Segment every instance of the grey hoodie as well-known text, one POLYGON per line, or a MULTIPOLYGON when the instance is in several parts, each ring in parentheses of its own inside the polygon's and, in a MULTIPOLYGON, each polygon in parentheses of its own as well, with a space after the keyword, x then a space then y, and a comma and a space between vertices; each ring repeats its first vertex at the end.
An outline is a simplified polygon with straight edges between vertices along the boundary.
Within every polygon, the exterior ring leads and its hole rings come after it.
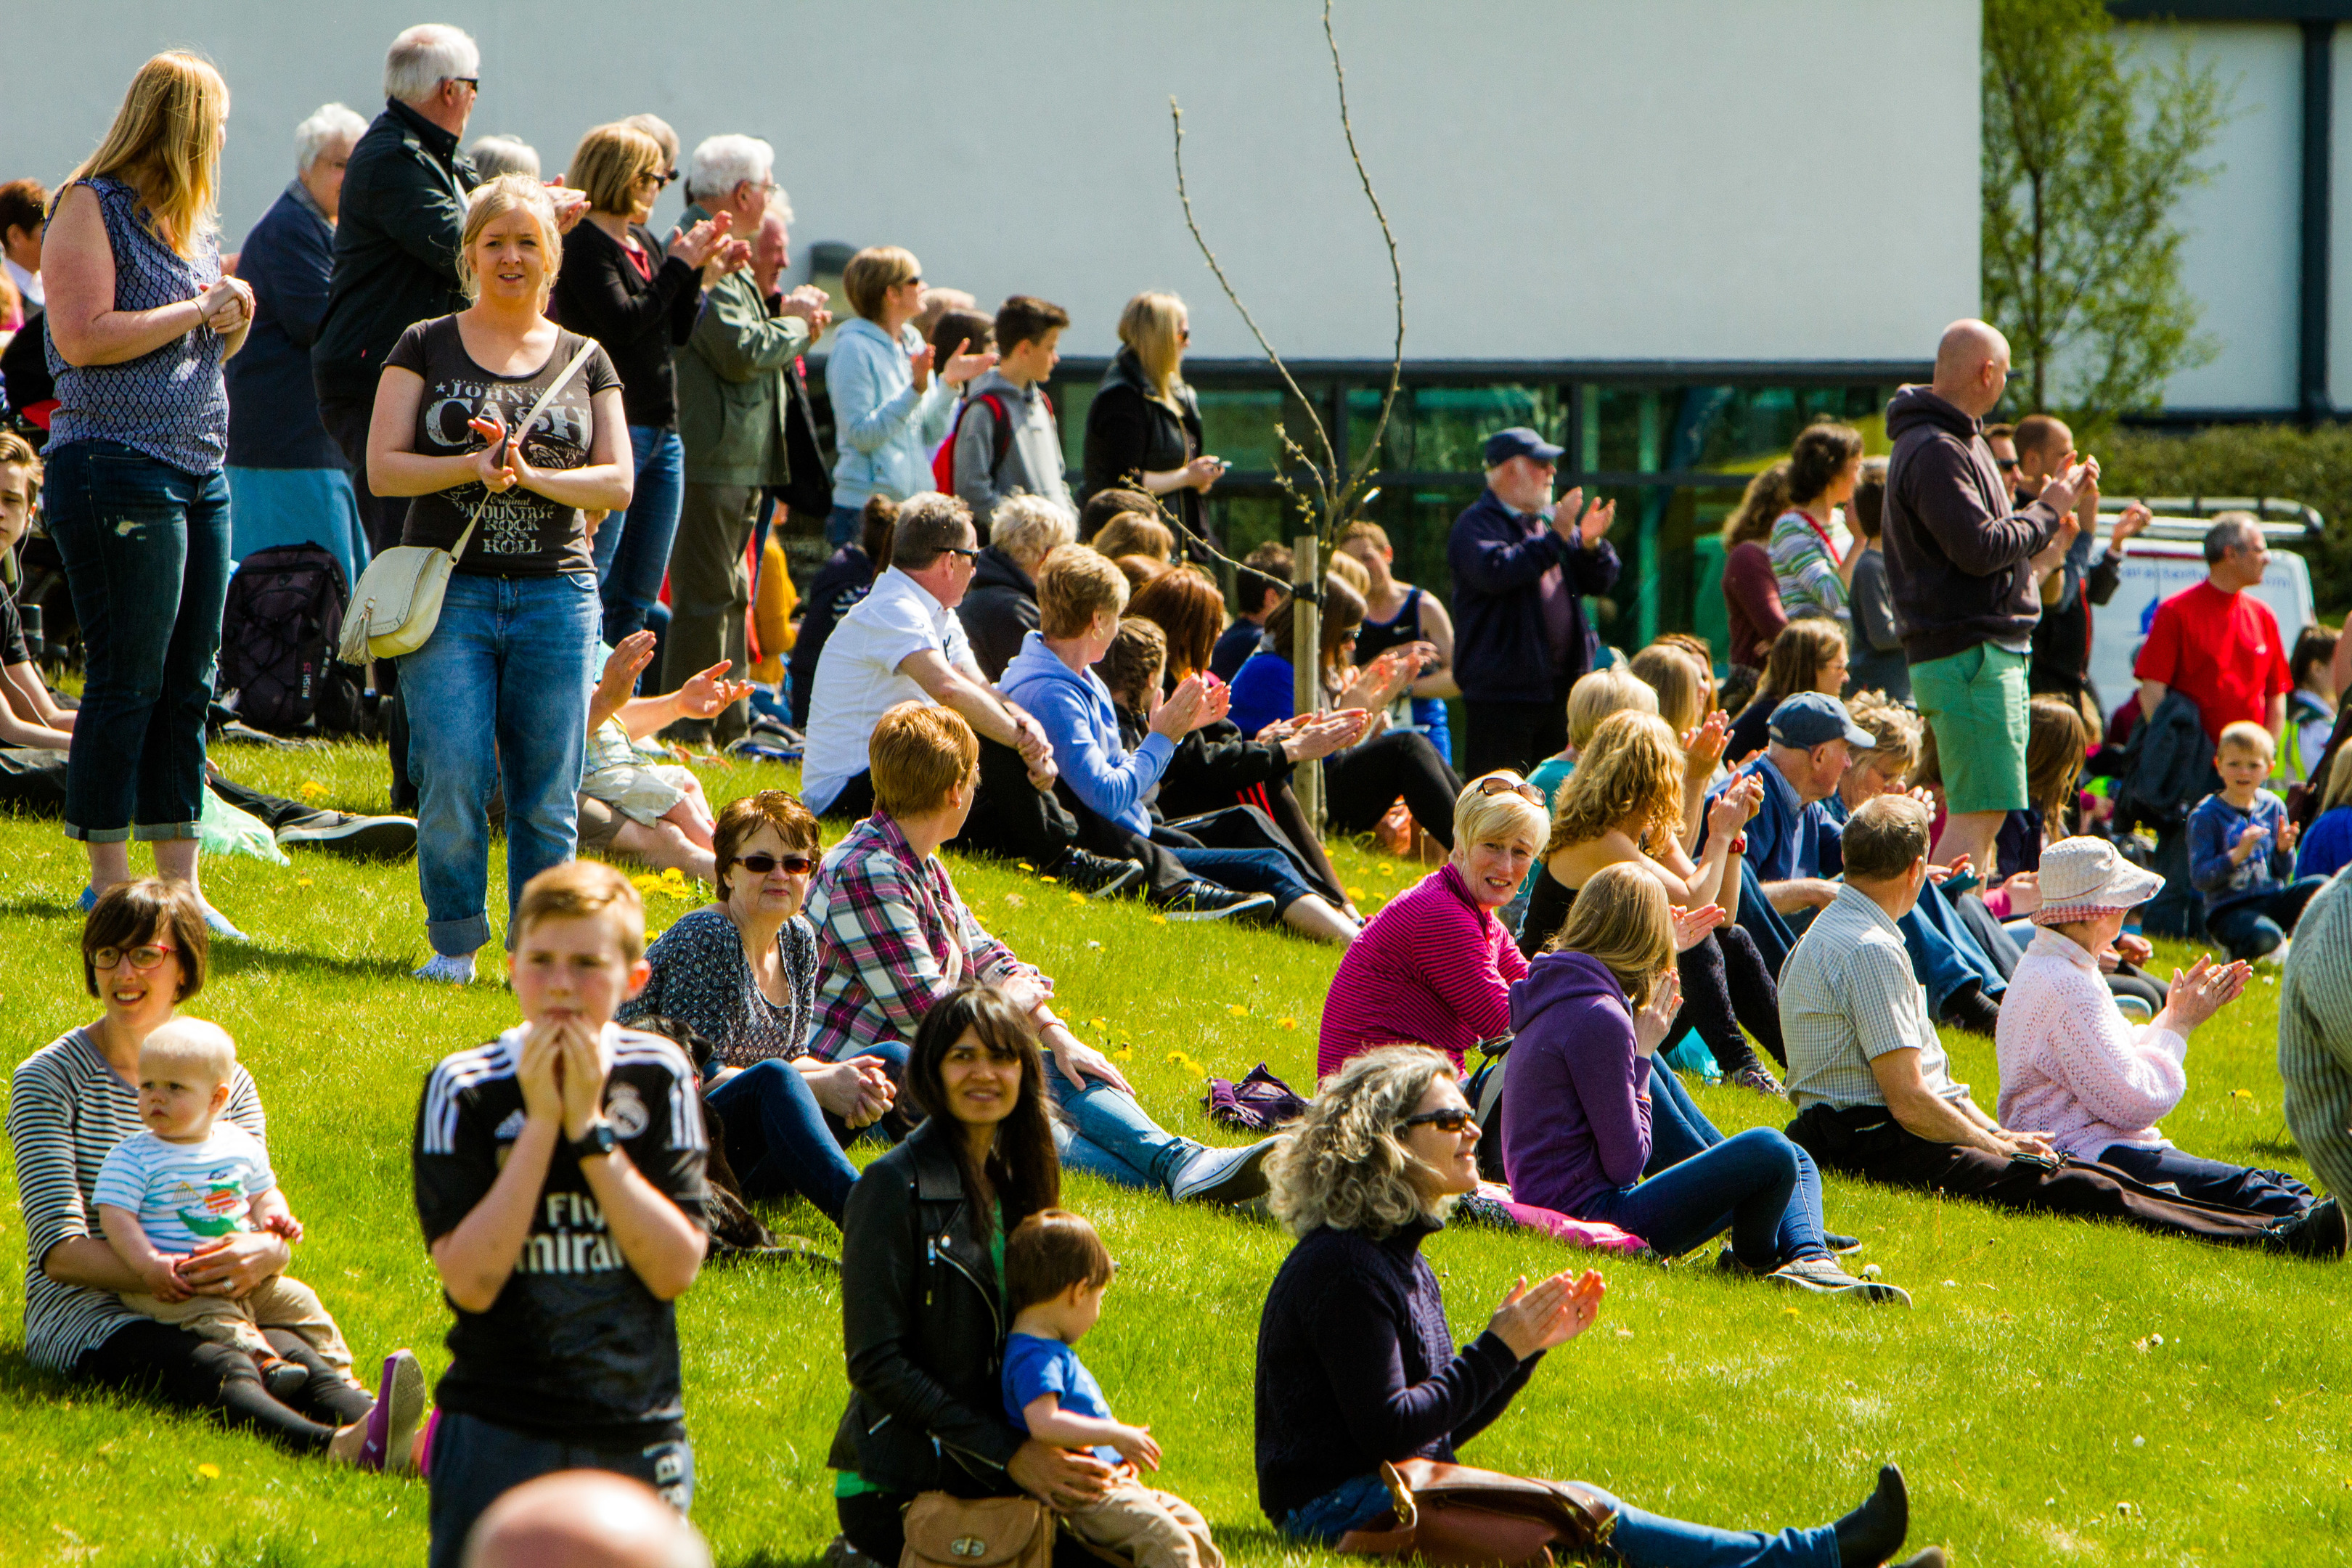
POLYGON ((1018 491, 1036 495, 1067 508, 1072 506, 1056 420, 1042 384, 1023 390, 993 368, 971 383, 957 425, 954 471, 956 493, 971 506, 982 541, 989 539, 989 518, 997 502, 1018 491), (982 395, 992 395, 1002 405, 1013 427, 1001 466, 995 464, 996 440, 995 416, 982 395))

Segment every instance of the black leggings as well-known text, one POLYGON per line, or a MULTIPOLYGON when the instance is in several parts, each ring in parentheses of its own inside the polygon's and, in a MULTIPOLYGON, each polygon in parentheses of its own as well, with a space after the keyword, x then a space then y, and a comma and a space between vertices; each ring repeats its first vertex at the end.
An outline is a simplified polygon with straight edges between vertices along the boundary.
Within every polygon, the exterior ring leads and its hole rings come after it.
POLYGON ((1393 728, 1382 734, 1326 759, 1322 768, 1330 825, 1343 835, 1371 832, 1398 796, 1402 796, 1415 823, 1449 851, 1453 848, 1453 815, 1463 783, 1423 734, 1393 728))
POLYGON ((143 1319, 124 1325, 99 1345, 84 1352, 76 1364, 77 1374, 112 1389, 152 1391, 169 1404, 217 1412, 230 1426, 255 1429, 298 1452, 322 1452, 337 1428, 366 1418, 373 1398, 328 1366, 308 1344, 290 1332, 265 1328, 263 1334, 281 1357, 303 1367, 309 1375, 293 1408, 273 1397, 265 1390, 252 1357, 232 1346, 212 1342, 174 1326, 143 1319))
POLYGON ((1755 1052, 1740 1031, 1743 1024, 1778 1063, 1786 1064, 1780 1022, 1776 984, 1751 936, 1737 924, 1721 927, 1677 958, 1683 993, 1680 1019, 1698 1035, 1727 1076, 1756 1063, 1755 1052))

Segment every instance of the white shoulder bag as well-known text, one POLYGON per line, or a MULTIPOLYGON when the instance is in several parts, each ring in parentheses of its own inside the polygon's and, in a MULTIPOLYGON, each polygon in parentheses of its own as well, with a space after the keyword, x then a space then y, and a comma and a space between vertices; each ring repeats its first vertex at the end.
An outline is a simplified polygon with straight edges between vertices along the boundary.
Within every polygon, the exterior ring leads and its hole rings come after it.
MULTIPOLYGON (((362 572, 343 620, 338 656, 344 664, 362 665, 372 658, 391 658, 422 647, 435 629, 455 560, 467 547, 481 510, 490 497, 485 493, 450 551, 428 546, 398 546, 376 554, 362 572)), ((590 339, 541 395, 507 439, 521 440, 549 404, 598 349, 599 343, 590 339)))

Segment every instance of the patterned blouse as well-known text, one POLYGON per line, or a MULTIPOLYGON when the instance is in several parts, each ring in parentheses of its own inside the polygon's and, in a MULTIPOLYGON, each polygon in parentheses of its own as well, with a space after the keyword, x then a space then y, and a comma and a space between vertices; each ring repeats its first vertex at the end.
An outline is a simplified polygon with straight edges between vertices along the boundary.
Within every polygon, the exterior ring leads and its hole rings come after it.
POLYGON ((646 952, 654 972, 644 992, 619 1009, 618 1022, 635 1026, 653 1015, 675 1019, 698 1030, 714 1047, 709 1067, 747 1068, 770 1059, 792 1060, 807 1054, 817 981, 817 943, 809 921, 800 915, 787 921, 777 933, 779 957, 789 996, 782 1005, 769 999, 753 976, 736 926, 724 910, 711 905, 681 917, 646 952))
MULTIPOLYGON (((202 325, 135 359, 117 364, 74 366, 64 362, 52 339, 46 342, 47 358, 59 405, 52 416, 49 450, 84 440, 113 440, 190 474, 207 475, 223 469, 229 408, 223 374, 225 340, 202 325)), ((105 176, 80 181, 98 196, 116 272, 113 309, 125 311, 155 310, 194 300, 217 282, 222 275, 217 237, 200 234, 191 256, 182 257, 154 233, 132 186, 105 176)))

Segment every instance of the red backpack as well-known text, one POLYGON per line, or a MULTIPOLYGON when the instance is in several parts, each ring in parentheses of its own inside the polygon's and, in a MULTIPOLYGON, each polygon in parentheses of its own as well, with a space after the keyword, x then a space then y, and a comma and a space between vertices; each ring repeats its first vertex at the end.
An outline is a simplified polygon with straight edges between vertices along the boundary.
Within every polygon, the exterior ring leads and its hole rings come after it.
MULTIPOLYGON (((955 494, 954 458, 962 422, 975 401, 985 404, 993 416, 993 451, 990 469, 992 479, 997 474, 1010 448, 1012 435, 1003 402, 996 393, 982 392, 965 401, 948 436, 933 458, 934 486, 941 494, 955 494)), ((1049 395, 1039 390, 1049 416, 1054 412, 1049 395)))

